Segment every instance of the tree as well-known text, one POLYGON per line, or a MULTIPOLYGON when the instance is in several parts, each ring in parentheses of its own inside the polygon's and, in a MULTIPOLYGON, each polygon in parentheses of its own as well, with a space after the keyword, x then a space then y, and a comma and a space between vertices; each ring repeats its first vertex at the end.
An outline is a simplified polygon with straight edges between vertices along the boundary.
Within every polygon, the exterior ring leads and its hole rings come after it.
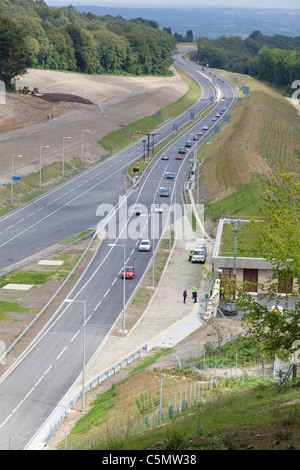
POLYGON ((282 351, 293 352, 296 343, 300 337, 300 303, 299 299, 300 287, 300 177, 298 173, 290 173, 282 171, 275 174, 276 179, 267 184, 265 200, 266 204, 264 211, 265 221, 252 221, 252 227, 260 232, 257 243, 264 252, 264 258, 268 260, 272 266, 271 274, 265 282, 259 284, 259 288, 264 292, 264 300, 269 302, 286 307, 288 297, 278 294, 278 284, 287 286, 292 278, 293 284, 289 293, 297 297, 294 308, 287 308, 281 314, 276 309, 273 313, 264 305, 260 305, 249 293, 244 282, 237 286, 237 295, 239 307, 244 311, 243 322, 252 337, 262 343, 264 348, 271 352, 282 351))
POLYGON ((4 82, 7 89, 12 88, 11 82, 14 77, 25 74, 26 72, 26 68, 27 48, 24 36, 22 30, 15 21, 12 20, 7 17, 0 15, 0 79, 4 82))

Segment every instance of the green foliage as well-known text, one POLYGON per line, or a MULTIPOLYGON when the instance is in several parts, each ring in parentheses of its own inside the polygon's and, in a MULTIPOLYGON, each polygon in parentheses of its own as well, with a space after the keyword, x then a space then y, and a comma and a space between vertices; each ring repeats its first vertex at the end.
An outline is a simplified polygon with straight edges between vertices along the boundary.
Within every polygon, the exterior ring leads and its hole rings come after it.
POLYGON ((11 81, 15 76, 24 74, 26 70, 25 62, 27 54, 27 47, 25 39, 23 35, 22 30, 15 20, 14 21, 0 13, 0 79, 4 82, 7 89, 11 88, 11 81))
POLYGON ((280 35, 276 35, 272 37, 263 35, 258 31, 254 31, 249 37, 244 40, 237 36, 232 36, 228 37, 222 36, 214 40, 207 39, 202 37, 197 40, 198 52, 194 58, 204 65, 208 63, 212 68, 220 68, 237 73, 248 74, 281 87, 291 87, 293 81, 299 79, 300 67, 300 43, 299 38, 292 38, 280 35))
MULTIPOLYGON (((0 12, 4 12, 14 19, 9 26, 9 36, 10 48, 14 47, 14 55, 20 57, 16 74, 7 77, 9 84, 12 77, 23 71, 24 66, 58 70, 76 71, 84 73, 143 74, 164 75, 169 73, 168 69, 172 61, 171 54, 176 41, 168 32, 159 30, 157 22, 141 19, 126 21, 120 17, 114 18, 109 16, 101 17, 87 13, 81 13, 69 7, 56 9, 49 7, 42 1, 23 0, 0 0, 0 12), (19 38, 25 37, 16 41, 15 37, 18 29, 19 38)), ((1 40, 1 53, 5 43, 1 40)), ((8 57, 8 52, 4 51, 6 62, 8 57)))
POLYGON ((173 430, 167 429, 164 440, 163 445, 165 450, 181 450, 184 448, 185 438, 185 432, 176 430, 173 430))

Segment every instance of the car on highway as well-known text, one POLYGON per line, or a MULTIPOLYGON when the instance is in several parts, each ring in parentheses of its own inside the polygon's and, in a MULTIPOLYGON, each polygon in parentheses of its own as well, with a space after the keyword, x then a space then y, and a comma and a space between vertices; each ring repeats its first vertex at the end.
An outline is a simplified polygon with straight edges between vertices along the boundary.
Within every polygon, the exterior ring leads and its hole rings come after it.
POLYGON ((139 251, 150 251, 151 249, 151 241, 147 239, 148 240, 141 240, 140 244, 139 245, 139 251))
POLYGON ((217 118, 221 117, 220 116, 220 114, 218 113, 214 116, 217 118))
POLYGON ((163 209, 161 205, 159 204, 155 204, 154 208, 154 212, 158 213, 162 213, 163 211, 163 209))
POLYGON ((163 154, 161 158, 161 160, 168 160, 169 158, 170 157, 166 154, 163 154))
POLYGON ((160 192, 160 196, 163 197, 169 197, 169 190, 165 188, 161 188, 160 192))
POLYGON ((194 249, 193 252, 191 260, 192 260, 192 263, 200 263, 204 264, 206 260, 206 251, 205 247, 202 247, 202 249, 194 249))
POLYGON ((198 132, 197 134, 198 136, 202 136, 203 134, 203 132, 198 132))
POLYGON ((175 159, 178 160, 182 160, 182 155, 178 154, 178 156, 177 154, 175 159))
POLYGON ((185 154, 186 152, 185 148, 181 148, 178 150, 178 154, 185 154))
POLYGON ((187 148, 190 148, 192 145, 191 141, 187 141, 185 144, 186 149, 187 148))
POLYGON ((139 216, 140 215, 144 212, 143 211, 142 205, 138 204, 137 204, 134 209, 135 215, 139 216))
POLYGON ((230 316, 237 315, 237 311, 236 302, 234 301, 228 301, 223 305, 222 309, 221 309, 224 315, 230 316))
POLYGON ((221 100, 224 102, 226 100, 225 96, 224 98, 223 96, 221 100))
POLYGON ((174 174, 172 173, 167 172, 166 175, 166 179, 174 179, 174 174))
POLYGON ((198 137, 196 134, 193 138, 193 141, 198 141, 198 137))
POLYGON ((204 125, 203 128, 203 130, 208 130, 208 126, 206 125, 204 125))
POLYGON ((221 111, 225 112, 227 108, 225 107, 221 109, 223 110, 221 111))
POLYGON ((125 272, 125 279, 133 279, 135 276, 135 268, 132 266, 124 266, 126 267, 122 270, 122 274, 121 275, 123 280, 124 278, 124 270, 125 272))
POLYGON ((217 119, 218 118, 214 117, 213 116, 212 121, 216 121, 217 119))

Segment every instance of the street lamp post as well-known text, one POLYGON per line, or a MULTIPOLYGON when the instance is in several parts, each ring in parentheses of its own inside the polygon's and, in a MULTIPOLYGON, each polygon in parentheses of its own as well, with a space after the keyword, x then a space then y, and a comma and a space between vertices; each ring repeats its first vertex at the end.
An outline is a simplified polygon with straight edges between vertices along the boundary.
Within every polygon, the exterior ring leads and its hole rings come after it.
POLYGON ((65 299, 66 304, 67 303, 83 303, 84 308, 83 331, 83 361, 82 380, 82 411, 84 411, 85 407, 85 335, 86 315, 86 302, 84 299, 83 301, 70 299, 65 299))
POLYGON ((41 163, 42 157, 42 148, 48 148, 50 147, 46 145, 44 146, 40 146, 40 172, 39 187, 41 190, 41 175, 42 167, 41 163))
POLYGON ((84 142, 83 135, 84 137, 84 132, 90 132, 90 130, 82 130, 82 159, 81 157, 82 161, 82 168, 84 165, 84 155, 83 146, 84 142))
POLYGON ((126 332, 125 327, 125 316, 126 298, 126 285, 125 280, 126 282, 125 271, 126 256, 125 253, 125 244, 110 244, 107 246, 119 247, 123 247, 124 253, 123 272, 124 273, 123 280, 123 327, 122 332, 124 333, 126 332))
POLYGON ((71 137, 63 137, 63 152, 62 167, 62 176, 64 176, 64 140, 67 139, 71 139, 71 137))
POLYGON ((11 204, 13 204, 13 194, 14 178, 14 157, 17 157, 22 158, 22 155, 12 155, 12 167, 11 184, 11 204))

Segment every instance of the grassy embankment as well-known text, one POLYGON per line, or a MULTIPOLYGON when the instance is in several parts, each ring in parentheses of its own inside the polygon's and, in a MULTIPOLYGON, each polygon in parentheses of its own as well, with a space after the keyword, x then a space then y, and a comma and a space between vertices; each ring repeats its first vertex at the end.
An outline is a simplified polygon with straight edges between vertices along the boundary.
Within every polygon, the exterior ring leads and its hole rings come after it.
POLYGON ((238 96, 242 98, 242 102, 237 104, 231 114, 231 122, 222 124, 220 134, 214 134, 214 143, 205 145, 199 151, 198 158, 204 162, 200 183, 204 182, 211 196, 210 200, 206 202, 206 216, 214 220, 218 220, 219 210, 218 198, 220 198, 220 215, 238 217, 260 216, 263 205, 261 197, 264 191, 263 178, 274 178, 274 172, 278 171, 280 162, 287 171, 299 171, 300 123, 299 116, 294 106, 276 90, 248 76, 220 71, 217 72, 236 85, 235 79, 237 76, 238 96), (242 96, 242 86, 250 86, 250 96, 242 96))
MULTIPOLYGON (((284 449, 300 449, 300 425, 299 384, 277 385, 263 378, 244 375, 242 379, 234 376, 229 370, 235 367, 235 357, 238 353, 238 368, 258 366, 257 357, 259 352, 249 339, 240 338, 221 347, 206 353, 206 372, 209 365, 208 361, 225 368, 223 377, 214 377, 214 386, 207 394, 203 389, 203 384, 211 381, 211 376, 206 377, 197 360, 193 362, 184 370, 165 369, 161 371, 154 369, 150 372, 145 369, 157 359, 157 355, 141 362, 138 367, 128 366, 128 377, 97 397, 91 406, 90 412, 78 421, 66 441, 60 443, 59 448, 85 449, 136 450, 150 449, 165 450, 178 450, 182 449, 197 450, 205 449, 209 450, 284 449), (163 376, 162 406, 164 411, 161 426, 157 420, 153 423, 149 416, 157 415, 160 393, 160 380, 163 376), (177 400, 173 415, 168 413, 168 407, 174 404, 173 396, 177 393, 177 400), (183 414, 181 408, 183 400, 187 408, 183 414), (195 399, 199 390, 202 398, 195 399)), ((169 354, 168 349, 162 354, 169 354)))

